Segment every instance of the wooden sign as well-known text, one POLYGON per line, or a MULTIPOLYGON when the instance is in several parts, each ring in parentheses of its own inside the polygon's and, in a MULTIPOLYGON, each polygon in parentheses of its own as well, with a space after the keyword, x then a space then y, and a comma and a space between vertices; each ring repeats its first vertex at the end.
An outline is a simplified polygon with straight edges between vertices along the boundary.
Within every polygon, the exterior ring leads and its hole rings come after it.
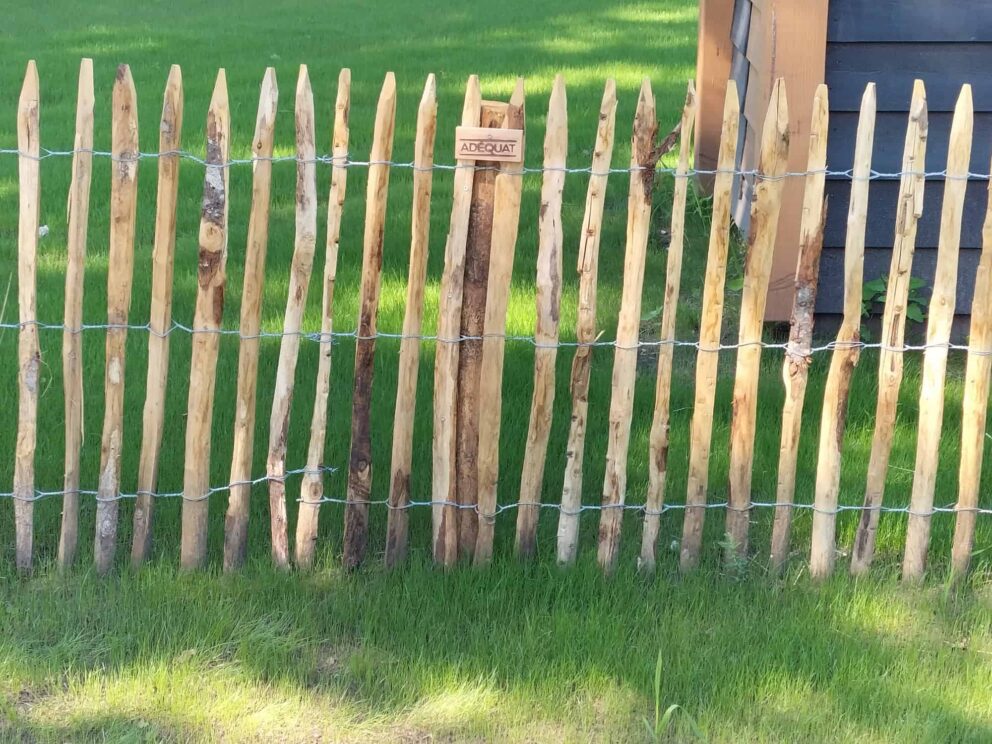
POLYGON ((456 131, 455 159, 472 161, 479 160, 505 162, 521 162, 523 158, 523 130, 501 129, 479 127, 457 126, 456 131))

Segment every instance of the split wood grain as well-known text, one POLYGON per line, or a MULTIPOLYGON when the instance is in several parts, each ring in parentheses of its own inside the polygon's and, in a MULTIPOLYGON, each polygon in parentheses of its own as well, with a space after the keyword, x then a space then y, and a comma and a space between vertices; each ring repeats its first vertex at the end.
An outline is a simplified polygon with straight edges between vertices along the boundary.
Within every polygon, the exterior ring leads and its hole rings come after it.
POLYGON ((685 231, 685 212, 689 179, 690 156, 696 112, 696 93, 694 83, 690 80, 679 126, 680 138, 679 156, 674 177, 674 192, 661 324, 659 333, 658 362, 653 419, 649 437, 648 473, 649 477, 641 550, 638 565, 642 570, 653 571, 656 563, 656 548, 666 487, 670 438, 670 405, 677 309, 679 298, 685 231))
POLYGON ((193 322, 190 381, 188 399, 183 494, 180 562, 183 569, 200 569, 206 562, 212 420, 216 383, 216 370, 223 317, 228 237, 230 114, 225 70, 220 68, 207 112, 205 172, 199 238, 197 273, 197 292, 193 322))
POLYGON ((262 305, 269 226, 273 146, 278 99, 278 88, 275 70, 271 67, 266 69, 261 85, 252 150, 252 198, 249 218, 240 315, 240 338, 235 414, 233 425, 233 447, 228 508, 225 518, 224 571, 232 571, 241 567, 245 559, 249 518, 253 456, 262 305))
MULTIPOLYGON (((853 548, 850 569, 854 575, 864 574, 871 564, 894 433, 899 391, 903 374, 903 347, 909 287, 918 219, 923 209, 925 156, 928 122, 925 89, 922 81, 917 80, 914 84, 905 144, 894 240, 882 325, 878 394, 864 505, 853 548)), ((829 539, 830 560, 810 572, 816 578, 824 578, 832 569, 836 515, 814 513, 814 533, 818 532, 816 518, 831 523, 822 536, 829 539)))
MULTIPOLYGON (((152 257, 152 284, 149 322, 148 361, 136 504, 134 513, 131 557, 132 565, 138 566, 148 558, 152 544, 152 525, 155 493, 157 486, 160 453, 164 428, 172 309, 176 219, 180 159, 178 155, 164 155, 159 156, 155 233, 152 257)), ((180 151, 184 100, 181 68, 173 64, 166 84, 159 130, 159 153, 180 151)))
POLYGON ((63 377, 65 408, 65 448, 62 517, 57 562, 60 569, 67 569, 75 560, 78 544, 80 457, 84 428, 82 337, 81 332, 86 249, 87 245, 94 128, 94 88, 92 59, 85 58, 80 62, 72 170, 67 206, 67 257, 63 343, 63 377))
POLYGON ((40 83, 35 61, 28 62, 19 100, 17 117, 19 192, 18 249, 18 306, 20 327, 18 337, 18 417, 13 486, 15 527, 15 561, 18 571, 28 572, 32 569, 35 484, 35 456, 37 440, 37 417, 41 359, 38 335, 36 282, 40 194, 40 83))
POLYGON ((607 436, 606 462, 598 540, 598 562, 604 573, 612 573, 616 567, 627 487, 627 462, 638 349, 643 282, 650 227, 655 165, 658 157, 655 145, 658 128, 654 95, 649 82, 645 77, 641 87, 635 114, 631 144, 631 169, 628 200, 628 214, 622 290, 612 377, 612 389, 607 436))
MULTIPOLYGON (((435 364, 432 453, 432 554, 435 562, 445 566, 453 565, 457 558, 458 539, 456 461, 457 429, 457 379, 465 255, 470 214, 474 170, 472 161, 459 160, 454 177, 453 203, 445 249, 445 264, 441 281, 435 364)), ((461 121, 461 126, 478 126, 481 113, 481 94, 477 76, 473 75, 468 79, 461 121)))
POLYGON ((955 309, 961 230, 972 144, 974 111, 971 86, 966 84, 961 89, 951 124, 934 283, 929 308, 919 407, 919 425, 915 468, 908 520, 902 575, 903 581, 917 581, 923 578, 928 548, 944 408, 945 379, 948 350, 955 309))
POLYGON ((826 211, 824 199, 826 156, 829 119, 828 89, 820 84, 814 94, 811 117, 807 163, 800 231, 800 239, 789 340, 783 363, 783 380, 785 392, 777 476, 776 503, 770 554, 770 568, 773 573, 780 572, 788 556, 798 457, 804 403, 809 373, 816 302, 826 211))
MULTIPOLYGON (((835 524, 828 513, 836 510, 839 496, 842 448, 851 380, 860 355, 860 338, 864 253, 876 109, 876 92, 874 83, 868 83, 862 97, 854 151, 851 190, 847 218, 844 257, 844 285, 843 318, 838 331, 825 386, 821 417, 816 476, 810 563, 818 572, 831 573, 834 559, 835 524)), ((774 548, 784 561, 786 548, 774 548)))
POLYGON ((690 438, 690 452, 686 504, 680 555, 680 566, 683 571, 694 570, 699 564, 708 487, 708 475, 723 309, 730 222, 731 194, 736 155, 740 112, 736 85, 733 80, 727 82, 717 172, 714 179, 711 226, 705 274, 696 369, 696 380, 690 438))
MULTIPOLYGON (((492 557, 499 471, 499 446, 502 404, 502 382, 505 342, 506 319, 518 230, 523 180, 520 175, 521 162, 504 162, 495 178, 493 221, 480 381, 480 399, 486 402, 479 411, 478 500, 478 529, 474 560, 476 565, 487 565, 492 557)), ((505 119, 506 129, 525 130, 525 95, 523 79, 519 79, 509 102, 505 119)))
POLYGON ((330 190, 328 200, 325 265, 323 277, 322 318, 317 375, 306 469, 302 479, 300 509, 298 514, 295 544, 295 559, 298 567, 309 568, 313 562, 318 531, 319 506, 323 495, 323 464, 332 358, 333 301, 336 278, 342 216, 346 193, 349 132, 351 72, 345 67, 339 75, 332 142, 332 165, 330 190))
POLYGON ((564 565, 574 563, 577 552, 579 513, 582 503, 583 466, 588 415, 588 396, 592 364, 593 344, 596 338, 596 314, 599 254, 609 173, 612 163, 617 101, 615 80, 608 79, 604 88, 586 198, 584 215, 580 234, 577 267, 579 282, 576 338, 578 345, 573 360, 570 379, 572 410, 566 452, 566 462, 557 536, 557 561, 564 565))
POLYGON ((563 256, 563 233, 561 217, 567 150, 567 106, 565 82, 559 74, 555 79, 550 96, 544 145, 543 175, 538 228, 539 235, 536 280, 536 306, 534 382, 527 439, 525 446, 519 494, 515 548, 518 557, 528 559, 535 555, 538 520, 542 495, 545 465, 553 415, 556 381, 556 365, 559 330, 563 256))
POLYGON ((290 565, 285 487, 287 441, 303 317, 315 255, 317 208, 313 94, 306 65, 301 65, 296 90, 295 114, 297 167, 295 216, 296 222, 293 257, 291 263, 287 303, 284 319, 270 421, 267 466, 269 486, 271 549, 273 562, 278 568, 288 569, 290 565))
POLYGON ((410 253, 405 311, 398 367, 398 380, 393 431, 385 561, 387 567, 395 567, 406 558, 408 541, 408 504, 410 500, 410 480, 412 467, 413 439, 418 379, 423 311, 429 241, 430 209, 433 181, 434 146, 437 127, 436 77, 431 73, 427 79, 418 110, 415 144, 410 253))
POLYGON ((362 561, 367 551, 368 529, 368 503, 371 497, 372 478, 371 405, 378 305, 380 292, 384 234, 390 167, 386 163, 391 160, 395 125, 396 87, 393 72, 388 72, 382 87, 376 113, 368 179, 358 333, 356 341, 347 498, 344 518, 343 563, 346 568, 356 568, 362 561))
POLYGON ((94 555, 97 572, 104 575, 111 568, 116 550, 124 412, 125 356, 128 318, 132 294, 139 143, 138 132, 137 97, 129 66, 121 65, 117 70, 113 91, 111 148, 113 160, 110 203, 110 231, 108 265, 108 328, 106 336, 105 407, 101 445, 101 459, 97 501, 94 555))

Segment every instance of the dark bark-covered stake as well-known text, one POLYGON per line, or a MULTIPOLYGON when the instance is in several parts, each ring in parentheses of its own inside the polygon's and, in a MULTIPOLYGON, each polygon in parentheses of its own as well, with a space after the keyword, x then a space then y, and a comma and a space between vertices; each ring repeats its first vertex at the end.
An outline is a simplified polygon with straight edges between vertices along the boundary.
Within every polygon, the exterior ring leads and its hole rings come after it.
MULTIPOLYGON (((165 421, 165 407, 172 311, 173 275, 176 229, 176 212, 180 159, 178 155, 161 155, 158 160, 158 177, 155 236, 152 258, 152 293, 149 323, 148 360, 141 449, 138 476, 138 488, 134 514, 131 558, 133 566, 138 566, 148 557, 152 543, 152 523, 160 453, 165 421)), ((178 65, 173 65, 166 86, 159 132, 159 153, 177 152, 181 148, 181 134, 183 111, 182 75, 178 65)))
POLYGON ((391 160, 395 120, 396 90, 394 75, 390 71, 386 76, 380 95, 375 122, 367 188, 367 197, 358 332, 355 351, 355 365, 347 496, 344 521, 344 548, 343 563, 346 568, 356 568, 364 558, 367 547, 368 502, 371 496, 372 474, 371 430, 371 401, 377 313, 380 289, 384 230, 390 168, 387 161, 391 160))
POLYGON ((182 511, 181 566, 185 569, 201 568, 206 561, 212 419, 220 336, 218 332, 222 326, 226 277, 229 202, 228 167, 230 140, 230 116, 225 72, 223 68, 218 73, 207 116, 205 172, 199 238, 196 303, 193 324, 190 383, 188 399, 182 511))
POLYGON ((139 147, 138 138, 137 97, 129 67, 122 65, 118 68, 113 90, 112 143, 113 166, 111 178, 109 255, 108 260, 108 327, 106 340, 105 403, 98 490, 94 553, 97 572, 104 575, 111 567, 116 549, 123 435, 125 360, 128 319, 132 293, 138 160, 139 147))
POLYGON ((266 71, 261 85, 252 150, 253 157, 252 198, 248 227, 240 318, 241 335, 239 353, 229 500, 225 520, 224 571, 233 571, 243 564, 246 551, 256 409, 256 394, 259 357, 261 310, 268 236, 274 129, 277 111, 278 91, 275 69, 270 67, 266 71))

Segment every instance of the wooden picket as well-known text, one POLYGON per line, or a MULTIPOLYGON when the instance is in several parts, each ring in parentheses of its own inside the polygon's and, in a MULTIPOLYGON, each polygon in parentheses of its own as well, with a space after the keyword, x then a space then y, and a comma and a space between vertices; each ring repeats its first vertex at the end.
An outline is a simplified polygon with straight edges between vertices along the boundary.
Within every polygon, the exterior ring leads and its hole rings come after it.
MULTIPOLYGON (((452 172, 435 165, 434 146, 439 124, 437 79, 428 75, 417 113, 413 161, 392 154, 399 88, 389 72, 379 94, 368 162, 350 162, 351 72, 339 72, 329 158, 317 157, 318 119, 307 66, 300 66, 295 102, 295 237, 275 370, 261 365, 263 304, 278 97, 275 70, 268 68, 262 80, 251 150, 252 190, 244 264, 230 482, 225 490, 209 483, 211 454, 226 423, 213 425, 224 311, 231 205, 232 123, 224 69, 218 73, 208 111, 192 327, 173 321, 172 301, 182 152, 183 80, 178 65, 169 70, 160 123, 154 242, 151 262, 148 355, 136 493, 127 493, 124 377, 136 243, 138 150, 137 95, 128 66, 119 67, 113 88, 105 377, 100 467, 95 493, 94 563, 100 575, 115 566, 120 501, 134 498, 131 562, 136 567, 149 558, 166 413, 170 345, 176 330, 191 331, 179 561, 192 570, 209 564, 208 509, 216 491, 228 492, 222 567, 235 571, 245 562, 253 485, 268 489, 272 561, 290 568, 288 479, 300 477, 293 560, 300 569, 313 566, 320 552, 318 517, 326 501, 343 506, 341 566, 355 569, 378 544, 369 523, 372 505, 386 506, 384 564, 397 567, 410 551, 410 507, 425 505, 411 483, 420 468, 431 477, 431 556, 439 566, 493 561, 500 512, 516 507, 515 553, 524 559, 538 556, 544 506, 558 507, 556 562, 572 565, 580 554, 580 511, 599 510, 597 561, 606 574, 618 569, 624 513, 639 510, 644 516, 637 566, 656 569, 663 511, 685 509, 678 567, 689 572, 702 561, 704 511, 719 506, 726 513, 725 557, 734 568, 752 556, 748 534, 760 500, 751 493, 759 424, 759 374, 768 343, 763 321, 783 191, 804 189, 790 341, 772 346, 782 352, 784 391, 769 568, 776 575, 788 566, 795 509, 812 506, 809 570, 815 580, 831 574, 838 552, 837 512, 843 507, 840 489, 849 391, 861 349, 862 287, 876 107, 874 84, 863 93, 855 143, 844 259, 844 315, 832 349, 818 347, 813 327, 826 213, 828 90, 823 84, 815 91, 804 174, 788 173, 789 119, 784 81, 776 81, 761 132, 753 195, 738 328, 723 328, 740 111, 737 87, 728 82, 697 338, 678 338, 676 320, 683 277, 696 98, 690 82, 678 130, 658 145, 658 114, 649 80, 642 83, 632 127, 630 168, 612 168, 618 96, 613 80, 604 88, 590 166, 567 168, 568 118, 564 77, 556 76, 548 101, 542 168, 525 168, 523 148, 502 159, 495 150, 459 160, 452 172), (508 310, 525 180, 539 169, 541 178, 536 254, 534 358, 533 387, 519 482, 498 502, 508 310), (373 417, 373 382, 391 170, 412 167, 410 243, 392 433, 389 483, 372 489, 372 444, 384 428, 373 417), (606 467, 599 504, 583 495, 583 470, 590 447, 590 384, 597 326, 600 247, 608 220, 607 180, 618 169, 629 176, 622 284, 615 337, 606 440, 597 444, 606 467), (660 336, 642 342, 641 317, 658 158, 680 136, 673 197, 660 336), (359 312, 354 331, 335 331, 334 297, 339 262, 358 256, 343 250, 346 184, 352 167, 367 169, 359 312), (326 481, 325 449, 331 427, 332 357, 338 334, 355 343, 350 433, 346 480, 326 481), (814 502, 806 503, 796 487, 806 391, 813 353, 831 353, 822 402, 814 502), (423 333, 431 288, 428 263, 433 181, 437 170, 450 173, 453 196, 440 285, 436 336, 423 333), (736 349, 727 483, 711 501, 710 471, 720 350, 736 349), (303 468, 287 445, 301 343, 315 341, 314 402, 303 468), (325 164, 330 176, 319 332, 303 321, 317 242, 317 174, 325 164), (423 342, 434 342, 432 463, 414 461, 419 369, 423 342), (673 369, 680 342, 697 346, 691 426, 672 432, 673 369), (561 348, 574 349, 569 384, 571 419, 563 454, 551 446, 552 409, 558 386, 556 363, 561 348), (659 345, 648 439, 631 438, 641 414, 637 352, 644 342, 659 345), (578 237, 576 339, 559 339, 566 248, 578 237), (272 393, 265 475, 252 473, 256 398, 260 384, 272 393), (665 503, 673 435, 689 443, 686 504, 665 503), (570 237, 565 185, 569 173, 589 175, 581 233, 570 237), (628 477, 628 458, 647 455, 647 488, 642 503, 628 477), (564 474, 560 505, 544 503, 545 472, 564 474)), ((940 461, 943 414, 973 127, 971 87, 962 86, 950 131, 936 267, 922 368, 914 480, 908 512, 902 575, 907 582, 920 580, 927 565, 940 461)), ((52 155, 39 143, 39 73, 32 61, 27 67, 17 113, 19 182, 17 441, 12 496, 16 568, 28 572, 34 563, 34 511, 46 473, 36 473, 42 348, 37 303, 41 160, 52 155)), ((877 405, 865 498, 852 550, 851 573, 865 573, 871 563, 895 428, 916 230, 923 208, 928 109, 923 84, 916 81, 906 135, 892 260, 879 354, 877 405)), ((82 484, 83 384, 83 304, 96 110, 93 63, 80 63, 67 225, 63 355, 65 448, 58 567, 71 567, 77 552, 82 484)), ((972 560, 980 502, 982 465, 992 360, 992 205, 989 201, 975 286, 964 388, 957 510, 950 564, 953 579, 964 577, 972 560)), ((483 101, 478 77, 468 79, 460 122, 480 141, 517 143, 525 128, 524 80, 518 80, 508 102, 483 101)))

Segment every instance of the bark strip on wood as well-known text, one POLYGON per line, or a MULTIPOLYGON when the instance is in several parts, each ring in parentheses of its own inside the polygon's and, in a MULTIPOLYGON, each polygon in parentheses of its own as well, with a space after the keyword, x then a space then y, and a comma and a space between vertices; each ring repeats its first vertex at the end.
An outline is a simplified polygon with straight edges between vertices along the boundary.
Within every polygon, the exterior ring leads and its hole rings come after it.
POLYGON ((770 568, 774 574, 780 571, 788 555, 798 456, 804 402, 809 372, 816 301, 826 210, 824 199, 826 156, 829 116, 828 92, 825 85, 819 85, 814 95, 811 119, 802 217, 800 227, 800 246, 795 278, 795 289, 790 327, 790 337, 783 364, 783 381, 785 389, 777 480, 775 516, 771 543, 770 568))
POLYGON ((252 150, 252 200, 249 218, 240 315, 241 337, 240 341, 231 469, 229 499, 225 520, 224 571, 236 570, 243 564, 246 552, 251 488, 258 366, 260 341, 259 337, 269 225, 273 143, 278 99, 278 89, 275 69, 270 67, 266 70, 261 85, 252 150))
POLYGON ((291 264, 287 304, 284 319, 270 421, 267 467, 269 487, 271 544, 272 560, 278 568, 290 568, 285 490, 286 455, 288 434, 303 315, 313 266, 316 240, 317 204, 313 98, 307 67, 301 64, 296 90, 295 112, 297 165, 294 253, 291 264))
POLYGON ((696 381, 691 431, 687 495, 680 555, 680 566, 683 571, 695 569, 699 563, 708 486, 708 477, 717 373, 721 335, 730 222, 731 194, 738 136, 739 118, 738 92, 732 80, 727 83, 717 173, 714 179, 711 227, 705 275, 696 370, 696 381))
MULTIPOLYGON (((478 515, 475 509, 478 502, 478 418, 481 401, 479 395, 482 343, 490 256, 495 179, 499 163, 481 160, 476 164, 466 250, 461 326, 462 344, 459 352, 456 463, 456 488, 458 505, 459 555, 464 558, 474 556, 478 525, 478 515)), ((484 128, 500 128, 505 120, 507 104, 493 101, 483 101, 480 114, 480 126, 484 128)))
POLYGON ((113 91, 112 132, 111 136, 113 161, 110 203, 110 231, 108 265, 108 328, 106 336, 105 402, 97 503, 95 539, 95 563, 98 573, 105 574, 112 565, 116 549, 123 435, 125 359, 128 318, 132 293, 138 160, 139 147, 138 137, 137 98, 129 66, 121 65, 117 70, 113 91))
MULTIPOLYGON (((862 98, 855 145, 844 254, 844 285, 843 318, 838 332, 825 387, 821 417, 815 490, 812 543, 810 560, 811 570, 830 573, 834 558, 834 524, 832 516, 837 507, 840 483, 841 451, 846 421, 848 396, 854 368, 859 360, 864 253, 872 154, 875 127, 876 95, 874 83, 868 83, 862 98)), ((788 546, 778 541, 772 551, 785 560, 788 546)), ((779 528, 779 540, 786 540, 789 535, 780 535, 784 528, 779 528)))
MULTIPOLYGON (((918 219, 923 209, 925 157, 928 123, 925 90, 922 81, 917 80, 914 85, 906 137, 899 196, 895 224, 895 234, 882 324, 878 395, 864 506, 853 546, 850 571, 857 575, 867 571, 873 558, 875 539, 893 440, 899 390, 903 373, 903 348, 909 287, 918 219)), ((831 573, 836 514, 815 512, 814 517, 814 533, 820 541, 820 550, 830 554, 829 561, 811 568, 811 574, 818 579, 831 573), (821 535, 816 523, 817 519, 825 524, 821 535)))
POLYGON ((642 292, 651 213, 655 166, 658 156, 655 144, 658 128, 654 96, 649 81, 645 78, 642 84, 635 114, 631 144, 631 169, 628 202, 628 213, 622 295, 617 329, 607 441, 606 462, 598 540, 598 563, 604 572, 611 573, 616 567, 626 494, 627 461, 635 382, 641 311, 642 292))
POLYGON ((550 97, 544 146, 544 168, 538 226, 539 236, 536 281, 536 307, 534 384, 527 439, 525 446, 519 494, 515 549, 519 558, 530 559, 536 552, 536 537, 548 444, 552 422, 555 393, 557 347, 559 339, 559 329, 563 256, 563 235, 561 216, 567 149, 567 105, 564 79, 559 74, 555 79, 550 97))
POLYGON ((689 162, 696 111, 696 93, 694 83, 690 80, 679 126, 680 138, 679 158, 674 179, 674 190, 662 317, 660 326, 654 412, 649 438, 648 472, 649 478, 641 549, 638 564, 642 570, 653 571, 656 563, 656 547, 660 524, 661 510, 664 504, 670 437, 670 404, 677 308, 679 297, 684 241, 689 162))
POLYGON ((436 79, 431 73, 427 79, 418 110, 414 163, 410 253, 406 303, 399 357, 398 380, 393 433, 385 562, 388 567, 394 567, 404 560, 407 552, 408 528, 408 505, 410 498, 410 480, 412 464, 413 437, 417 392, 424 297, 429 244, 430 208, 433 180, 434 147, 437 123, 436 79))
POLYGON ((327 216, 326 249, 322 297, 322 319, 315 396, 306 469, 302 479, 300 509, 298 514, 295 544, 295 560, 299 567, 310 567, 313 562, 318 531, 319 506, 323 495, 323 475, 321 470, 323 462, 331 372, 333 319, 333 303, 343 208, 346 194, 350 104, 350 69, 344 68, 339 74, 332 144, 332 167, 327 216))
POLYGON ((18 302, 20 327, 18 337, 18 419, 13 486, 17 569, 25 573, 32 569, 35 484, 35 455, 37 439, 37 416, 41 363, 37 321, 36 280, 40 189, 40 88, 36 64, 32 59, 28 63, 19 99, 17 119, 19 188, 18 255, 18 302))
POLYGON ((391 159, 395 124, 396 90, 394 75, 388 71, 381 91, 376 114, 368 179, 359 318, 355 354, 354 388, 351 423, 351 441, 347 490, 347 503, 344 516, 343 563, 346 568, 355 568, 361 563, 367 550, 368 530, 368 503, 371 497, 372 476, 371 405, 377 312, 380 290, 385 221, 390 167, 385 163, 391 159))
POLYGON ((223 316, 226 270, 229 208, 228 167, 230 140, 230 117, 225 70, 220 68, 207 114, 205 173, 200 225, 197 273, 197 292, 193 322, 190 382, 188 401, 184 474, 180 563, 183 570, 201 568, 206 561, 212 419, 216 384, 216 369, 223 316))
MULTIPOLYGON (((478 531, 475 550, 475 565, 486 565, 492 558, 499 469, 499 445, 502 403, 502 378, 505 343, 506 317, 518 229, 522 188, 521 163, 503 162, 495 180, 492 237, 485 314, 479 399, 486 402, 479 410, 478 491, 478 531)), ((505 124, 506 129, 525 130, 525 97, 523 80, 519 79, 506 111, 505 124)))
POLYGON ((80 457, 84 428, 82 337, 81 333, 84 279, 92 166, 94 114, 93 60, 86 58, 80 63, 72 171, 67 208, 67 258, 63 344, 63 370, 65 409, 65 457, 62 519, 57 562, 61 570, 68 568, 75 559, 78 543, 80 457))
POLYGON ((945 378, 948 350, 955 308, 959 249, 973 134, 973 108, 971 86, 966 84, 962 88, 955 108, 950 132, 934 284, 929 306, 919 408, 919 425, 915 469, 908 521, 902 574, 903 580, 920 580, 923 576, 929 544, 931 516, 933 506, 944 406, 945 378))
MULTIPOLYGON (((455 171, 453 204, 445 249, 445 264, 441 282, 437 334, 434 385, 432 481, 432 552, 434 561, 448 567, 457 560, 457 491, 455 463, 457 438, 456 418, 457 412, 457 379, 465 255, 470 214, 474 170, 472 161, 458 160, 459 168, 455 171)), ((477 76, 473 75, 468 80, 461 121, 462 126, 478 126, 480 120, 481 94, 477 76)))
POLYGON ((588 411, 588 395, 592 362, 593 344, 596 338, 596 314, 599 253, 609 172, 612 162, 617 101, 615 80, 608 78, 603 93, 586 197, 585 210, 579 241, 577 268, 579 283, 576 334, 577 346, 571 369, 570 386, 572 409, 566 452, 566 462, 557 536, 557 559, 559 564, 572 564, 576 558, 579 523, 579 510, 582 504, 582 478, 588 411))
MULTIPOLYGON (((152 521, 164 424, 172 308, 176 218, 180 159, 178 155, 161 155, 158 160, 158 179, 154 246, 152 256, 152 281, 146 388, 136 504, 134 513, 131 557, 132 565, 138 566, 148 558, 152 544, 152 521)), ((183 111, 183 90, 181 68, 173 64, 166 84, 159 130, 159 153, 180 151, 183 111)))
POLYGON ((982 252, 976 273, 963 397, 961 455, 959 470, 959 489, 951 557, 951 577, 958 581, 968 573, 974 544, 986 432, 987 409, 992 368, 992 190, 990 192, 982 234, 982 252))

